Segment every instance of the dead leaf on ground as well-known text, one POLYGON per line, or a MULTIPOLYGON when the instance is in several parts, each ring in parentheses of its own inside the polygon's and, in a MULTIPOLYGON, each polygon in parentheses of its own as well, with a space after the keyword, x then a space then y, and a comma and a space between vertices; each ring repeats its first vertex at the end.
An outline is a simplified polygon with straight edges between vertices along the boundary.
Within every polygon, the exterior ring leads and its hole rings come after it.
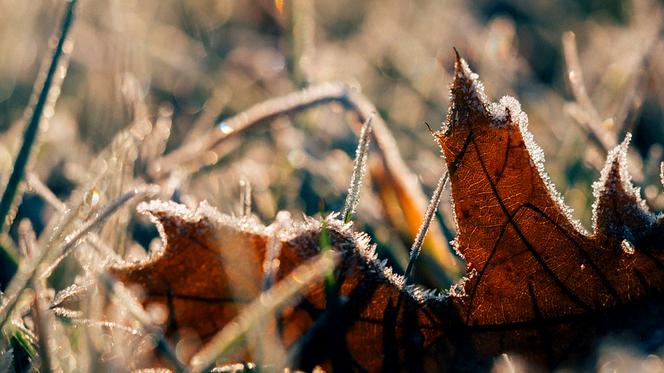
POLYGON ((446 126, 436 135, 444 153, 450 174, 458 231, 456 247, 468 262, 468 271, 474 275, 465 285, 466 297, 453 299, 460 318, 471 330, 478 330, 475 344, 486 354, 514 351, 551 367, 573 357, 586 356, 597 337, 630 323, 630 316, 640 319, 652 311, 662 316, 658 299, 664 287, 664 254, 657 242, 663 233, 661 221, 649 212, 637 189, 631 185, 626 162, 629 138, 610 152, 599 181, 595 184, 594 231, 589 235, 574 218, 544 171, 542 152, 527 129, 527 118, 516 98, 504 97, 497 103, 490 103, 484 93, 482 84, 464 60, 457 58, 451 105, 446 126), (640 308, 645 301, 655 301, 647 308, 640 308))
MULTIPOLYGON (((143 291, 142 303, 148 308, 159 306, 168 311, 166 334, 173 340, 193 330, 204 343, 237 315, 245 304, 259 296, 264 279, 264 259, 273 239, 278 245, 278 269, 274 276, 277 281, 320 251, 321 221, 310 219, 300 224, 287 218, 266 227, 248 218, 235 218, 221 214, 203 202, 194 212, 176 203, 157 201, 139 206, 140 211, 149 214, 158 227, 164 243, 163 247, 143 262, 114 267, 111 271, 120 281, 140 285, 143 291)), ((382 365, 382 357, 385 350, 394 346, 384 346, 382 328, 386 321, 384 311, 394 306, 402 293, 403 279, 379 261, 366 235, 354 232, 350 226, 331 216, 326 221, 333 248, 344 255, 338 276, 339 295, 344 301, 334 314, 328 316, 311 332, 312 325, 326 313, 326 298, 322 282, 312 289, 296 306, 287 308, 279 316, 279 338, 286 348, 293 347, 307 331, 306 344, 300 343, 299 366, 311 369, 323 362, 332 361, 331 366, 348 368, 362 366, 372 370, 382 365)), ((413 289, 405 293, 405 301, 400 314, 419 319, 418 323, 432 325, 424 313, 426 300, 435 298, 432 292, 423 293, 413 289)), ((390 332, 395 338, 407 332, 393 310, 390 332)), ((247 349, 233 358, 250 358, 247 349)))

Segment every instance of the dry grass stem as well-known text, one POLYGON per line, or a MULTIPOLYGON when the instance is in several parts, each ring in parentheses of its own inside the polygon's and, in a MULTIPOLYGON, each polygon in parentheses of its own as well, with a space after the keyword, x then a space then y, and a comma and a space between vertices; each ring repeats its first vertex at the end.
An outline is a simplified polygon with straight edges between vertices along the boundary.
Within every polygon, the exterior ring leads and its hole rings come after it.
POLYGON ((577 103, 585 115, 579 122, 581 124, 585 126, 591 139, 607 153, 617 145, 617 140, 614 132, 608 130, 591 100, 587 92, 583 79, 583 74, 579 60, 576 42, 576 38, 574 32, 566 32, 562 37, 564 55, 567 66, 567 77, 574 96, 577 103))

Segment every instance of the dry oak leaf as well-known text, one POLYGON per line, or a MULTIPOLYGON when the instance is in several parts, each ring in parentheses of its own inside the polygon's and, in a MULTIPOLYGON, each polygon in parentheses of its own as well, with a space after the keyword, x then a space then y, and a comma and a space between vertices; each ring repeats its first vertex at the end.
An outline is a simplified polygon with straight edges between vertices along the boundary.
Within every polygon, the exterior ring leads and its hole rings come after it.
MULTIPOLYGON (((269 264, 278 261, 273 281, 277 282, 300 264, 320 253, 321 221, 308 218, 303 222, 295 222, 283 214, 270 226, 263 226, 251 218, 236 218, 221 214, 204 202, 194 211, 172 202, 153 201, 139 205, 139 211, 149 215, 158 228, 164 245, 142 262, 119 265, 109 269, 123 283, 140 285, 144 291, 142 301, 145 306, 158 304, 167 309, 169 317, 165 327, 167 336, 175 340, 185 331, 194 331, 203 343, 207 342, 242 310, 243 306, 260 295, 269 264)), ((337 271, 337 283, 340 301, 333 313, 328 311, 323 283, 318 284, 309 290, 296 305, 283 310, 276 321, 279 325, 268 332, 280 331, 277 337, 285 348, 297 348, 292 365, 310 371, 318 365, 340 371, 360 370, 376 371, 388 363, 401 364, 410 353, 420 360, 423 352, 396 348, 403 345, 419 347, 432 344, 438 335, 435 318, 428 314, 427 303, 443 299, 440 294, 410 286, 404 291, 404 279, 379 260, 367 236, 353 231, 350 224, 345 224, 332 215, 325 220, 326 230, 330 236, 333 249, 343 255, 337 271), (393 310, 400 297, 402 304, 398 313, 393 310), (404 343, 412 339, 417 343, 404 343)), ((229 361, 252 358, 248 345, 236 355, 227 357, 229 361)))
POLYGON ((504 97, 497 103, 490 103, 485 95, 482 84, 463 59, 457 57, 447 122, 436 136, 442 148, 450 175, 458 235, 454 242, 456 248, 466 259, 471 277, 464 286, 464 296, 453 299, 458 316, 471 333, 473 349, 486 356, 512 351, 551 368, 587 354, 598 337, 612 332, 642 340, 662 327, 648 330, 663 321, 661 297, 664 286, 664 260, 662 219, 649 212, 628 174, 626 160, 629 138, 610 152, 599 181, 594 184, 593 232, 588 234, 575 219, 544 171, 543 154, 527 128, 527 118, 516 98, 504 97))

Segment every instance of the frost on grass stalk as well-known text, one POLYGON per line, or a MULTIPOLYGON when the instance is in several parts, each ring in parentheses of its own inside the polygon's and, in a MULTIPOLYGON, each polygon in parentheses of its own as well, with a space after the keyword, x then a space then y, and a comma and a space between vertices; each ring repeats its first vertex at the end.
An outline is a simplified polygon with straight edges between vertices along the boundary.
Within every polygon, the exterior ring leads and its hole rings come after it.
POLYGON ((116 211, 131 200, 149 196, 156 194, 159 190, 158 186, 150 186, 137 188, 124 194, 108 204, 97 213, 95 217, 86 222, 73 233, 66 237, 62 246, 55 252, 60 254, 57 257, 44 272, 41 276, 45 278, 49 277, 58 265, 76 246, 88 233, 105 221, 116 211))
MULTIPOLYGON (((40 196, 52 207, 61 214, 65 214, 67 211, 67 205, 58 199, 52 191, 33 173, 28 173, 26 176, 27 181, 32 191, 40 196)), ((118 254, 111 249, 95 232, 91 232, 85 237, 85 241, 103 255, 114 260, 119 260, 118 254)))
POLYGON ((342 214, 344 223, 350 222, 359 202, 360 187, 361 187, 363 177, 365 173, 370 141, 371 129, 371 122, 374 116, 370 116, 365 122, 361 131, 355 157, 352 175, 347 197, 345 201, 344 208, 342 214))
POLYGON ((263 262, 263 273, 262 290, 265 291, 272 287, 278 270, 279 270, 280 262, 278 259, 281 253, 282 245, 279 235, 284 231, 288 229, 288 226, 291 222, 291 217, 289 213, 283 211, 278 213, 274 223, 268 227, 269 235, 267 243, 267 249, 265 255, 265 259, 263 262))
POLYGON ((449 174, 446 170, 439 180, 426 212, 423 220, 416 237, 410 249, 409 261, 404 274, 405 281, 407 283, 415 263, 421 251, 422 245, 428 231, 430 224, 434 217, 436 211, 440 202, 441 197, 447 183, 449 174))
MULTIPOLYGON (((258 321, 256 326, 247 334, 248 344, 251 348, 254 362, 257 366, 281 364, 286 361, 286 352, 280 340, 273 334, 269 332, 269 326, 280 318, 280 310, 275 310, 274 314, 266 316, 264 320, 258 321)), ((260 297, 274 285, 280 266, 280 257, 282 249, 282 243, 280 239, 280 235, 283 231, 287 230, 291 222, 291 218, 288 212, 282 211, 277 214, 275 222, 265 229, 268 235, 262 268, 263 272, 261 291, 260 297)), ((248 196, 250 201, 251 189, 245 190, 242 197, 248 196)), ((244 185, 249 185, 247 180, 244 185)), ((245 200, 242 206, 246 206, 245 200)), ((247 216, 250 212, 250 207, 248 211, 247 216)))
POLYGON ((615 146, 617 142, 615 132, 611 131, 604 125, 599 113, 592 103, 585 86, 583 78, 583 74, 579 60, 575 36, 574 32, 566 32, 563 36, 563 48, 565 59, 567 66, 567 77, 575 99, 577 104, 585 115, 579 123, 584 126, 593 141, 605 151, 608 151, 615 146))

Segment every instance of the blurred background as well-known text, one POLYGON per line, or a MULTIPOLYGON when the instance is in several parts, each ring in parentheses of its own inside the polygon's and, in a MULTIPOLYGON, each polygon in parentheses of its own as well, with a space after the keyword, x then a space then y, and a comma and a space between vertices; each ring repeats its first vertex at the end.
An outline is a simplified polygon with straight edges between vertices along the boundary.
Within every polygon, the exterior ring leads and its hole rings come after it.
MULTIPOLYGON (((72 32, 73 52, 57 105, 47 112, 29 170, 63 201, 100 166, 93 160, 101 153, 106 166, 120 167, 107 185, 102 185, 90 197, 93 203, 108 201, 136 183, 159 181, 146 170, 161 153, 151 154, 139 146, 131 149, 115 136, 125 130, 142 142, 151 137, 137 134, 145 126, 165 132, 161 146, 166 154, 206 134, 225 119, 255 104, 320 82, 341 81, 362 92, 375 106, 396 139, 402 156, 428 196, 444 169, 440 151, 424 123, 438 129, 447 109, 455 46, 485 84, 487 93, 494 101, 507 94, 517 97, 529 116, 530 128, 547 155, 546 169, 583 225, 591 229, 592 182, 597 180, 608 149, 632 132, 631 172, 652 209, 662 209, 660 173, 664 135, 664 38, 662 34, 662 4, 654 1, 546 1, 337 0, 333 1, 281 0, 212 0, 208 1, 120 0, 112 1, 80 1, 72 32)), ((297 217, 341 210, 348 187, 357 139, 347 116, 338 105, 328 105, 258 126, 224 143, 220 149, 200 154, 200 162, 174 181, 172 198, 193 205, 205 199, 225 213, 241 213, 241 179, 252 186, 252 211, 268 224, 281 209, 290 211, 297 217)), ((65 2, 52 0, 34 2, 4 0, 0 2, 0 180, 7 180, 25 125, 25 113, 35 80, 47 62, 65 2)), ((413 234, 390 211, 391 202, 380 195, 380 181, 366 179, 356 221, 400 267, 404 265, 413 234)), ((147 248, 158 233, 150 224, 129 214, 104 231, 117 251, 124 253, 132 247, 147 248)), ((39 234, 55 212, 39 193, 28 187, 16 215, 30 218, 39 234)), ((448 195, 444 197, 438 218, 447 240, 453 238, 454 227, 448 195)))

